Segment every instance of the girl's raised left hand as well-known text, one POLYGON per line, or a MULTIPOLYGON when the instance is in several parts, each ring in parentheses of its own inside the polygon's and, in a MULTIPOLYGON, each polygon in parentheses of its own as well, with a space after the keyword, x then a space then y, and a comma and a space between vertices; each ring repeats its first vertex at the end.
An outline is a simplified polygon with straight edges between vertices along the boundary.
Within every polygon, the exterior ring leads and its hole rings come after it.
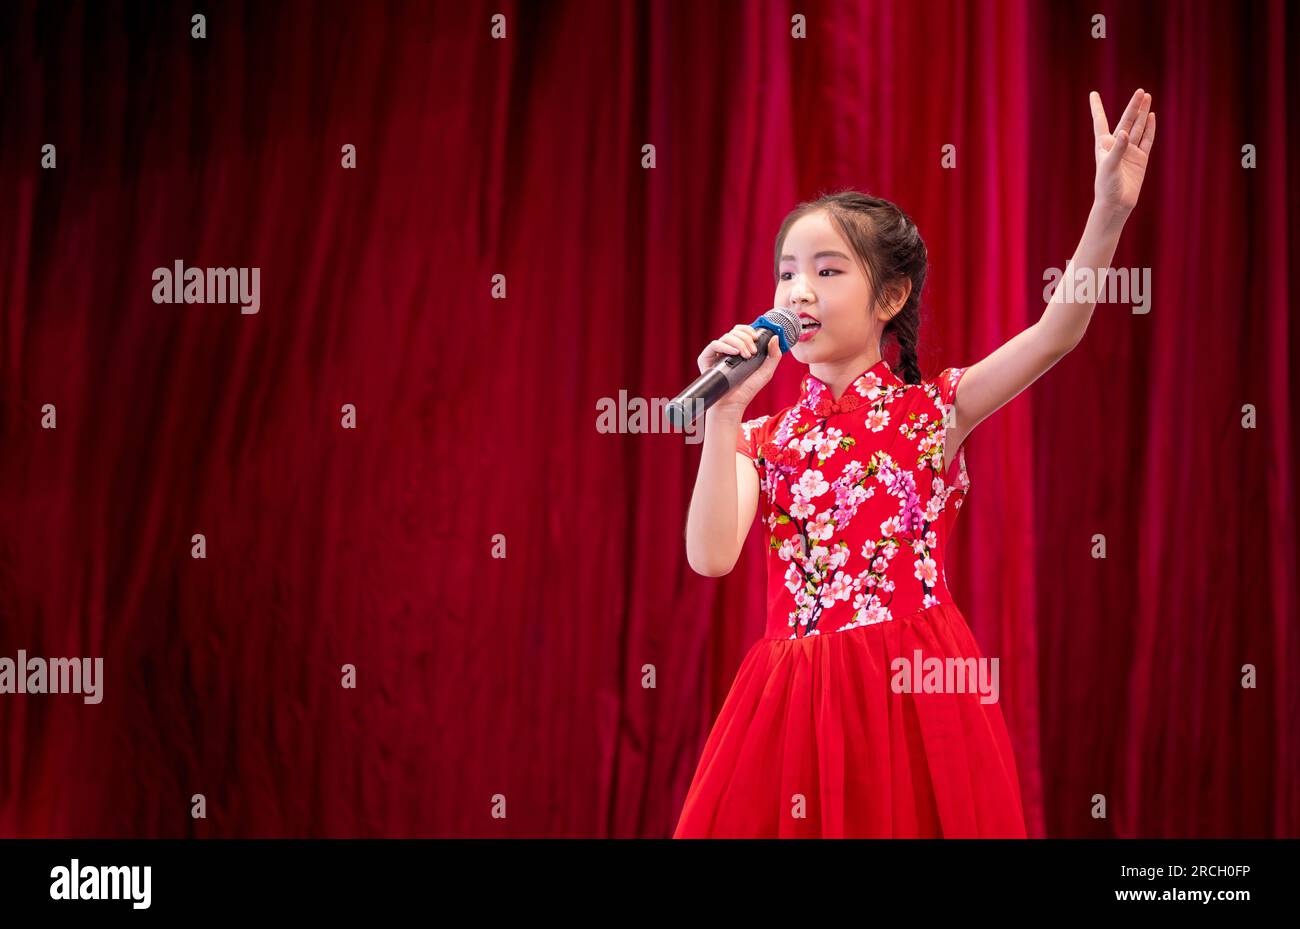
POLYGON ((1096 163, 1095 197, 1098 202, 1126 215, 1135 206, 1143 182, 1156 129, 1155 113, 1150 111, 1152 96, 1139 88, 1134 94, 1116 127, 1115 135, 1111 134, 1099 94, 1093 90, 1090 95, 1095 140, 1094 151, 1096 163))

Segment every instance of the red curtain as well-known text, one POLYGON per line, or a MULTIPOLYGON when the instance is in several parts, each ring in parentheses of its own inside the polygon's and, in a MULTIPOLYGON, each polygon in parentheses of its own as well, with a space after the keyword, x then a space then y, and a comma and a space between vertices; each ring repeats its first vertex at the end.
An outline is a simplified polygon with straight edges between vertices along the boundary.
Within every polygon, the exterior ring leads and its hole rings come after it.
MULTIPOLYGON (((772 305, 774 234, 787 210, 822 191, 852 186, 896 201, 918 222, 932 255, 920 354, 925 375, 979 360, 1042 313, 1045 269, 1066 265, 1088 216, 1094 174, 1088 91, 1099 90, 1113 121, 1135 87, 1152 91, 1160 128, 1146 185, 1113 264, 1151 270, 1150 312, 1102 304, 1080 348, 977 429, 966 445, 973 486, 951 549, 950 583, 985 652, 996 656, 1032 834, 1070 836, 1300 836, 1300 648, 1296 627, 1294 220, 1295 9, 1282 3, 590 2, 562 3, 245 3, 211 8, 198 39, 188 6, 18 4, 0 11, 0 297, 0 655, 102 656, 103 702, 90 706, 74 695, 0 695, 0 834, 23 836, 668 836, 709 728, 744 651, 762 631, 762 549, 755 530, 740 566, 723 580, 698 577, 687 567, 682 535, 700 447, 681 435, 600 433, 600 399, 672 397, 690 378, 703 344, 772 305), (259 267, 261 306, 154 303, 154 268, 259 267), (807 39, 791 38, 793 14, 805 15, 807 39)), ((788 360, 752 408, 755 415, 792 403, 801 369, 788 360)))

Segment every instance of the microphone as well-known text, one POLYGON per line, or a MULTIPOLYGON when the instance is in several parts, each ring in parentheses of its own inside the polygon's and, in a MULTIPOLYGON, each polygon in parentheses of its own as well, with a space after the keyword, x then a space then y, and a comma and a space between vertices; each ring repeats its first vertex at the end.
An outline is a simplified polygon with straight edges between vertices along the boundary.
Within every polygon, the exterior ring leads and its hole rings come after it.
POLYGON ((725 355, 666 405, 663 413, 671 426, 684 427, 702 415, 705 411, 760 368, 767 356, 768 344, 773 337, 778 339, 783 353, 788 352, 798 340, 802 331, 802 324, 797 314, 789 309, 778 307, 769 310, 750 325, 757 330, 755 337, 757 351, 747 359, 739 354, 725 355))

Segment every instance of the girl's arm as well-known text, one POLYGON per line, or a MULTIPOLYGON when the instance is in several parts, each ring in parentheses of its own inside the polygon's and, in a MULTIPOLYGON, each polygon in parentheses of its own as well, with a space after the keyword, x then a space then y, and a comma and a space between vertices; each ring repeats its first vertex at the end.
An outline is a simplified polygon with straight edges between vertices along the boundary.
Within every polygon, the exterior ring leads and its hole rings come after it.
POLYGON ((710 577, 718 577, 730 573, 738 560, 756 512, 759 487, 757 473, 751 461, 736 450, 744 410, 733 406, 711 409, 706 412, 705 437, 697 478, 688 514, 685 537, 688 563, 696 573, 710 577))
POLYGON ((1048 370, 1081 340, 1095 308, 1095 300, 1068 302, 1071 292, 1066 285, 1080 269, 1090 269, 1095 281, 1104 280, 1124 225, 1137 201, 1155 133, 1155 114, 1150 111, 1151 96, 1138 88, 1112 137, 1099 95, 1090 93, 1095 141, 1096 174, 1093 205, 1078 246, 1040 319, 969 368, 959 382, 954 402, 954 418, 948 432, 947 446, 954 451, 977 424, 1008 402, 1048 370))
MULTIPOLYGON (((771 378, 781 359, 780 342, 772 337, 766 346, 767 356, 759 368, 705 413, 704 442, 696 481, 688 513, 685 536, 688 564, 699 574, 712 577, 728 574, 735 566, 757 511, 759 482, 754 463, 737 450, 746 407, 755 395, 771 378)), ((758 351, 754 328, 741 324, 708 345, 697 360, 701 373, 705 372, 724 354, 752 355, 758 351)))

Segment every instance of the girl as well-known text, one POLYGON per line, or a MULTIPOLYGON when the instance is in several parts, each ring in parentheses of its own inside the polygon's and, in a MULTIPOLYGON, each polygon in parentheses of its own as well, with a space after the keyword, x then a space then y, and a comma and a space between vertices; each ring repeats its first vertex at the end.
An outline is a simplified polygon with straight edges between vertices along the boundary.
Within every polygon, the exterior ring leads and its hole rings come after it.
MULTIPOLYGON (((744 420, 746 405, 771 378, 782 354, 774 337, 763 366, 708 411, 700 467, 687 522, 687 560, 697 573, 718 577, 733 569, 758 506, 768 535, 767 633, 746 654, 703 750, 674 837, 1024 837, 1026 833, 1014 756, 996 696, 996 665, 984 659, 948 589, 943 568, 946 544, 969 486, 962 443, 975 426, 1030 385, 1081 340, 1095 305, 1069 302, 1060 284, 1039 321, 972 366, 946 369, 933 381, 922 380, 916 350, 919 300, 927 271, 927 249, 910 218, 888 201, 849 191, 800 205, 784 220, 776 240, 776 304, 798 312, 806 328, 791 353, 809 368, 796 403, 772 415, 744 420), (896 368, 881 356, 886 341, 899 346, 896 368), (929 674, 935 657, 945 666, 942 675, 929 674)), ((1112 137, 1098 94, 1090 94, 1095 138, 1095 199, 1082 238, 1061 282, 1080 268, 1103 274, 1138 197, 1155 132, 1150 94, 1136 91, 1112 137)), ((741 324, 708 345, 697 361, 702 373, 724 354, 754 354, 756 329, 741 324)))

